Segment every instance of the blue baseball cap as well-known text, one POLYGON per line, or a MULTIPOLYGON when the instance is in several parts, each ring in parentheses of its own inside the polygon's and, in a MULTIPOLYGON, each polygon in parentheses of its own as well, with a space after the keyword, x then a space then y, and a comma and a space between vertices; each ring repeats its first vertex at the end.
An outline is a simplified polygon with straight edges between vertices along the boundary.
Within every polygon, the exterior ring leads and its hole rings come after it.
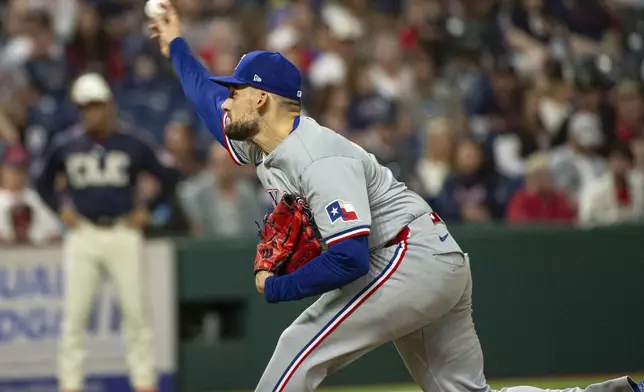
POLYGON ((241 59, 236 67, 232 76, 210 77, 209 79, 214 82, 224 86, 239 86, 246 85, 270 92, 289 99, 300 101, 302 96, 301 85, 301 76, 299 71, 296 66, 280 53, 263 51, 254 51, 244 55, 241 59))

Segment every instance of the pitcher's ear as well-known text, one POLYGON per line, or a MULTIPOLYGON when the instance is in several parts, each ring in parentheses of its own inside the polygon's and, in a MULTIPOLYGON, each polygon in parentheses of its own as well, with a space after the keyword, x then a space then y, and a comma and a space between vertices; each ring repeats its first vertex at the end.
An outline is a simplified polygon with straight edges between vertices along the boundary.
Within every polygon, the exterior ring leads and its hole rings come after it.
POLYGON ((269 99, 269 95, 268 93, 264 91, 258 90, 259 94, 257 94, 256 105, 257 109, 259 109, 266 106, 266 102, 267 103, 269 99))

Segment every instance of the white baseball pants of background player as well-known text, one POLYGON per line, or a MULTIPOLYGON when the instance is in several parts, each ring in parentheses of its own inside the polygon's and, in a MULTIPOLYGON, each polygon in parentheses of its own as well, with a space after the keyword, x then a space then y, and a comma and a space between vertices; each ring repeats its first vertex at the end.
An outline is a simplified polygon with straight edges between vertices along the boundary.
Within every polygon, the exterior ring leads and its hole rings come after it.
POLYGON ((108 228, 99 227, 84 221, 66 234, 63 246, 64 280, 64 305, 62 331, 59 349, 58 370, 59 389, 67 391, 81 391, 84 379, 82 366, 86 353, 86 335, 88 320, 97 289, 100 285, 102 276, 106 275, 111 280, 119 300, 122 316, 122 327, 126 348, 126 360, 130 370, 131 383, 137 390, 153 390, 156 386, 156 377, 151 329, 148 324, 144 269, 143 262, 143 237, 140 231, 127 226, 123 222, 108 228))
MULTIPOLYGON (((366 276, 344 287, 325 294, 298 317, 282 334, 272 357, 257 387, 256 392, 303 392, 315 390, 325 377, 341 369, 373 349, 387 342, 393 342, 415 382, 426 392, 484 392, 490 390, 483 373, 483 355, 472 317, 472 280, 468 256, 461 253, 440 254, 441 244, 438 233, 428 214, 413 221, 409 226, 409 233, 399 237, 397 243, 371 253, 371 270, 366 276)), ((633 392, 627 376, 588 386, 586 392, 633 392)), ((522 386, 502 389, 505 392, 536 392, 542 389, 522 386)), ((584 389, 574 388, 565 391, 578 392, 584 389)))

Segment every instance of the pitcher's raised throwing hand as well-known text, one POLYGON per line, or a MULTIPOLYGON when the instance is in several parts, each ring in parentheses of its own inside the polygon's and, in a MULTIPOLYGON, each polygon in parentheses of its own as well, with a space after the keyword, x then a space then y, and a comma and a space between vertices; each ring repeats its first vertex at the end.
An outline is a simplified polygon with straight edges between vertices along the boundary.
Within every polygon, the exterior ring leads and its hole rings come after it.
POLYGON ((152 30, 151 38, 158 40, 161 52, 164 56, 169 57, 169 45, 174 39, 181 36, 181 27, 178 14, 174 6, 168 0, 162 4, 162 7, 166 12, 162 15, 152 20, 148 27, 152 30))

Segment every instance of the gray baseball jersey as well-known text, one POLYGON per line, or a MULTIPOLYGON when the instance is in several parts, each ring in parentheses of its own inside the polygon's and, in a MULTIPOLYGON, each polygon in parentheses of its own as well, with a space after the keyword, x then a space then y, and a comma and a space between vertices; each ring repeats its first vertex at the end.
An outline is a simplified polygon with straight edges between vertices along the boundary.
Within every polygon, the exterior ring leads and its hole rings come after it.
MULTIPOLYGON (((253 162, 257 163, 257 174, 275 204, 287 193, 296 195, 305 200, 311 210, 320 233, 327 245, 359 234, 369 234, 369 248, 375 249, 395 237, 404 227, 417 218, 432 211, 429 205, 418 195, 408 190, 405 184, 396 180, 389 169, 380 165, 374 156, 352 142, 308 117, 301 117, 299 125, 272 153, 265 156, 256 146, 248 142, 228 141, 228 147, 237 163, 253 162)), ((438 235, 437 241, 444 252, 461 251, 455 241, 451 238, 438 235)))

